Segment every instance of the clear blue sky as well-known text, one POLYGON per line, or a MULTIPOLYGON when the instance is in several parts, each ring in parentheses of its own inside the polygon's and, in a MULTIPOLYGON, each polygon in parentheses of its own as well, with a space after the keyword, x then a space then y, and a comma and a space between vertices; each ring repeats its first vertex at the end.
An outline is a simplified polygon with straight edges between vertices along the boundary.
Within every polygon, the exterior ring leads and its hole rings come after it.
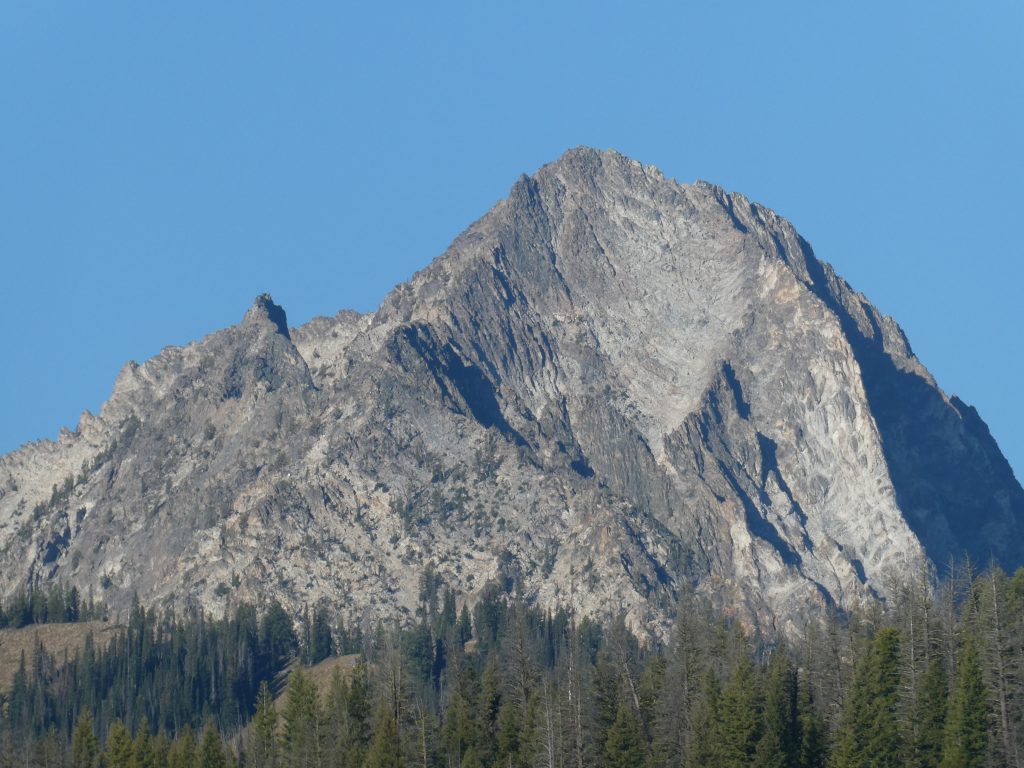
POLYGON ((121 366, 238 321, 259 292, 270 291, 296 323, 344 308, 373 309, 390 288, 438 255, 456 234, 505 194, 515 179, 578 144, 615 148, 684 181, 703 178, 744 193, 789 217, 825 259, 884 311, 895 316, 943 387, 977 406, 1021 476, 1024 454, 1021 224, 1024 207, 1024 3, 1007 2, 727 3, 475 3, 49 2, 10 0, 0 4, 0 302, 4 375, 0 377, 0 452, 75 424, 82 409, 98 409, 121 366))

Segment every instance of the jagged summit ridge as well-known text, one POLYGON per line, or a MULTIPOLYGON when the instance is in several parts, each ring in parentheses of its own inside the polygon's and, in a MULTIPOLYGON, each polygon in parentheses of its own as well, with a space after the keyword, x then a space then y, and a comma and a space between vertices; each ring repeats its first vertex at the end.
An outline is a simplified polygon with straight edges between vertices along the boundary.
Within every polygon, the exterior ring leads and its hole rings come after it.
POLYGON ((445 254, 390 293, 377 312, 321 318, 289 331, 283 310, 266 295, 258 297, 242 323, 123 371, 104 409, 58 443, 33 444, 0 459, 0 589, 9 590, 26 581, 65 579, 117 603, 136 591, 147 599, 217 608, 235 597, 274 597, 294 607, 323 599, 356 620, 414 611, 420 571, 427 565, 470 601, 493 579, 535 600, 591 613, 624 612, 637 630, 659 632, 680 589, 693 586, 723 607, 761 627, 797 627, 805 613, 886 592, 889 574, 905 574, 959 553, 1022 563, 1024 494, 976 411, 945 395, 913 354, 901 330, 818 259, 788 221, 743 197, 703 182, 681 185, 618 153, 577 148, 514 184, 508 196, 458 237, 445 254))
POLYGON ((289 339, 291 338, 284 309, 275 303, 269 293, 264 293, 256 297, 252 306, 243 320, 243 324, 264 321, 271 323, 279 333, 289 339))

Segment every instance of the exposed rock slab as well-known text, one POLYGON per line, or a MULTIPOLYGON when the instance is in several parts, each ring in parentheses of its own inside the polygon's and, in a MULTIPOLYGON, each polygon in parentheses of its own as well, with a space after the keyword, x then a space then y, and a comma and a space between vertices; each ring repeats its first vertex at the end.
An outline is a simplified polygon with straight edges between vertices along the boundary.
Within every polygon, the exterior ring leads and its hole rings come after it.
POLYGON ((275 597, 290 606, 324 600, 353 619, 413 612, 421 570, 430 562, 444 581, 470 598, 493 577, 548 605, 568 605, 587 613, 625 612, 634 627, 661 631, 680 588, 690 585, 759 627, 793 628, 807 612, 887 592, 890 578, 963 553, 1012 565, 1024 562, 1024 493, 976 410, 945 395, 915 357, 901 331, 815 257, 788 221, 740 196, 705 183, 680 185, 617 153, 578 149, 516 183, 508 197, 461 235, 443 256, 390 294, 375 314, 342 313, 289 330, 282 309, 260 296, 240 324, 123 370, 106 405, 56 442, 36 442, 0 459, 0 589, 61 578, 118 606, 136 591, 147 600, 219 609, 233 599, 275 597))

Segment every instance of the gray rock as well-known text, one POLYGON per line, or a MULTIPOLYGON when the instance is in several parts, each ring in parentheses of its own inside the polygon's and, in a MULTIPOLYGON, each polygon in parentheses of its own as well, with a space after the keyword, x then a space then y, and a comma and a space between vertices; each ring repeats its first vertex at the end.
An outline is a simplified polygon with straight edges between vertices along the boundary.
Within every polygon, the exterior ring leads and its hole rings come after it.
POLYGON ((902 332, 820 261, 788 222, 745 198, 705 183, 680 185, 614 152, 577 149, 515 184, 509 196, 458 237, 445 254, 390 294, 375 314, 342 313, 289 330, 282 309, 261 295, 240 324, 122 371, 103 410, 54 442, 34 442, 0 459, 0 592, 54 579, 76 584, 117 608, 134 593, 159 604, 223 609, 231 600, 276 598, 292 608, 321 600, 355 620, 413 614, 421 571, 430 562, 443 581, 472 601, 490 578, 515 586, 538 603, 600 615, 623 612, 636 631, 662 634, 680 589, 692 587, 752 626, 793 632, 808 614, 888 593, 893 580, 960 554, 1013 566, 1024 563, 1024 493, 976 410, 944 394, 913 354, 902 332))

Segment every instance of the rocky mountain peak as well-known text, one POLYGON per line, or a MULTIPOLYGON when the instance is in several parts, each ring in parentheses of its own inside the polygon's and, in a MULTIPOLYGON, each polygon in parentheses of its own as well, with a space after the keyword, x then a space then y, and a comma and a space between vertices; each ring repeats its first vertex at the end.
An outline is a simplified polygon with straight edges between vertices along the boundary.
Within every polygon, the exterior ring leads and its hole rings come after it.
POLYGON ((263 293, 256 297, 251 307, 247 312, 243 320, 243 325, 252 324, 269 323, 282 335, 290 340, 291 336, 289 330, 285 310, 274 302, 269 293, 263 293))
POLYGON ((616 152, 580 147, 514 184, 509 196, 457 237, 447 252, 390 294, 376 313, 319 318, 289 333, 284 311, 263 294, 240 324, 126 370, 100 415, 58 444, 34 444, 0 459, 0 591, 58 578, 119 605, 136 592, 148 600, 218 610, 235 598, 276 599, 293 608, 323 600, 355 621, 414 615, 424 568, 472 603, 490 584, 586 614, 624 613, 636 632, 660 634, 681 590, 692 588, 752 626, 788 631, 806 615, 889 592, 894 579, 965 553, 1011 567, 1024 562, 1024 494, 976 410, 942 393, 897 327, 820 260, 787 220, 744 197, 703 182, 681 185, 616 152))

